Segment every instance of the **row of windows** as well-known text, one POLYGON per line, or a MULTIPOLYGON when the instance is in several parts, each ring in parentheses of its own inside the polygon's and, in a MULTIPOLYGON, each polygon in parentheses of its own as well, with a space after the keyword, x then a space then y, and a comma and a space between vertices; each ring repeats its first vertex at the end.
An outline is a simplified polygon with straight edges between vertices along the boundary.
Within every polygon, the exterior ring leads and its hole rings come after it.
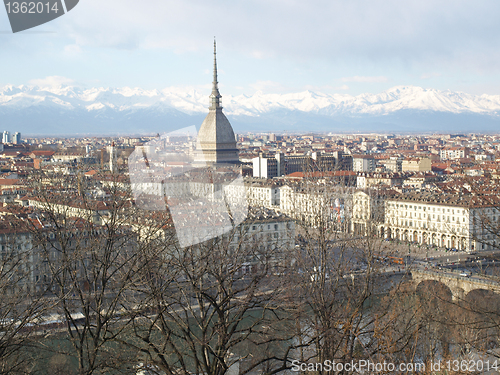
MULTIPOLYGON (((258 230, 263 230, 263 226, 262 225, 258 226, 257 225, 253 225, 252 228, 253 231, 258 230), (256 228, 259 227, 259 229, 256 228)), ((274 229, 275 231, 279 230, 279 226, 278 224, 274 224, 274 229)), ((268 224, 267 227, 268 230, 271 230, 271 224, 268 224)), ((290 230, 291 226, 288 222, 287 227, 288 230, 289 228, 290 230)))
MULTIPOLYGON (((399 221, 399 225, 413 226, 413 221, 403 220, 399 220, 393 219, 389 221, 389 222, 393 224, 397 224, 399 221)), ((420 226, 424 228, 426 228, 428 223, 415 221, 415 226, 420 226)), ((441 224, 437 224, 437 227, 441 227, 442 226, 441 224)), ((430 223, 429 225, 431 225, 430 223)))
MULTIPOLYGON (((450 221, 450 216, 440 215, 438 213, 437 217, 438 221, 440 219, 450 221)), ((411 212, 410 212, 408 216, 409 218, 413 218, 411 217, 417 218, 417 213, 414 213, 414 217, 411 212)), ((426 219, 424 218, 430 219, 431 217, 430 213, 429 215, 423 214, 423 218, 426 219)), ((432 219, 436 219, 436 214, 432 214, 432 219)), ((451 221, 455 221, 455 217, 453 215, 451 218, 451 221)), ((463 217, 461 222, 465 222, 467 218, 463 217)), ((419 212, 418 217, 418 218, 422 219, 422 216, 419 212)), ((460 218, 457 218, 456 220, 458 224, 459 222, 460 218)), ((405 214, 403 216, 406 217, 406 211, 405 214)), ((402 215, 393 215, 396 216, 400 216, 402 215)), ((495 218, 492 219, 495 220, 495 218)))
MULTIPOLYGON (((421 210, 425 211, 428 207, 430 212, 431 208, 430 207, 415 205, 402 204, 392 203, 388 203, 389 208, 390 207, 402 209, 402 208, 406 209, 421 210)), ((455 209, 445 208, 436 207, 432 207, 432 211, 435 212, 450 212, 450 209, 452 214, 455 214, 455 209)), ((464 213, 465 213, 466 209, 456 209, 457 214, 464 213)))

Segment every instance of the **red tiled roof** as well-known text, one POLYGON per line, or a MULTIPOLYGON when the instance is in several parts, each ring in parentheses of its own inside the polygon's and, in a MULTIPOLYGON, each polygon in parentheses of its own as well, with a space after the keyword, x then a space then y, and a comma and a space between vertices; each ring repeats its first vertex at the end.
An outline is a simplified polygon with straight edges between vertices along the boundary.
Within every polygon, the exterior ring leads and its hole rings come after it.
POLYGON ((0 179, 0 185, 15 185, 19 184, 20 179, 0 179))

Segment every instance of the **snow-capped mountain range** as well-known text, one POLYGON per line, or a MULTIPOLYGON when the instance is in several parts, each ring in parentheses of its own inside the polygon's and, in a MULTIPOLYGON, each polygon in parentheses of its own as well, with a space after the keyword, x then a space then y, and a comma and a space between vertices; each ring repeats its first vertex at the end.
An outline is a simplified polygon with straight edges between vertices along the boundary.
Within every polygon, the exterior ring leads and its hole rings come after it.
MULTIPOLYGON (((313 131, 347 131, 346 126, 350 127, 349 131, 447 131, 495 131, 500 128, 500 95, 476 95, 410 86, 397 86, 378 94, 364 94, 356 96, 345 94, 327 94, 309 91, 285 94, 265 94, 258 92, 251 96, 241 95, 235 96, 223 95, 224 111, 237 131, 313 131)), ((73 86, 43 87, 35 86, 10 86, 0 87, 0 123, 4 127, 27 134, 73 134, 148 133, 173 130, 188 125, 199 125, 207 112, 209 88, 204 92, 175 89, 147 90, 136 88, 98 88, 84 89, 73 86)))

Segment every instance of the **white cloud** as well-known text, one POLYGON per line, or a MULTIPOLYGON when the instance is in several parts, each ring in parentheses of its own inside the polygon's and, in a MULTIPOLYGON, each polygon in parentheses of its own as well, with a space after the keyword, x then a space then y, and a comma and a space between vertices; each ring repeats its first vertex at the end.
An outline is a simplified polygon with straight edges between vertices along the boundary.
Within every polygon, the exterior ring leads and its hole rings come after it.
POLYGON ((151 0, 139 7, 136 0, 86 0, 77 6, 70 17, 60 19, 66 26, 69 34, 77 44, 122 49, 144 49, 165 48, 172 49, 179 53, 205 49, 207 41, 214 35, 228 47, 258 59, 274 56, 285 56, 293 59, 306 60, 321 58, 338 61, 366 59, 377 62, 383 61, 424 62, 463 64, 484 65, 498 60, 498 45, 500 41, 500 25, 497 21, 497 16, 500 12, 500 1, 486 0, 479 2, 448 0, 437 2, 433 0, 376 0, 372 1, 354 0, 340 0, 336 1, 312 0, 306 3, 296 0, 280 0, 273 2, 258 0, 250 2, 230 1, 208 2, 201 0, 151 0), (466 62, 457 57, 468 57, 466 62), (490 56, 485 62, 481 56, 490 56))
POLYGON ((33 79, 28 82, 29 84, 30 85, 42 87, 59 87, 63 85, 70 85, 76 82, 72 79, 60 76, 48 76, 48 77, 40 79, 33 79))
POLYGON ((354 76, 352 77, 347 77, 341 78, 342 83, 343 82, 351 82, 370 83, 380 83, 387 82, 388 78, 384 76, 354 76))
MULTIPOLYGON (((396 80, 418 85, 418 80, 433 77, 425 72, 441 71, 447 74, 439 80, 442 86, 453 88, 457 79, 466 76, 471 83, 478 76, 500 73, 500 24, 498 20, 500 2, 496 0, 473 2, 462 0, 335 0, 312 0, 306 3, 298 0, 277 0, 272 2, 261 0, 207 2, 203 0, 150 0, 140 3, 135 0, 84 0, 67 15, 43 26, 42 30, 57 30, 56 35, 32 36, 0 39, 0 46, 5 55, 26 56, 26 62, 45 59, 33 76, 42 77, 57 72, 58 64, 64 65, 59 74, 69 75, 66 62, 71 59, 78 61, 74 64, 75 80, 87 82, 94 77, 107 85, 145 85, 153 87, 185 82, 195 84, 194 73, 203 72, 198 60, 202 56, 209 61, 213 35, 217 37, 220 57, 229 74, 238 74, 237 85, 247 88, 258 79, 263 80, 252 85, 255 90, 300 90, 305 84, 320 85, 337 81, 333 90, 372 90, 375 83, 381 86, 396 80), (163 70, 158 69, 159 61, 165 66, 163 70)), ((19 73, 16 78, 19 83, 23 76, 19 73)), ((5 62, 0 68, 8 67, 5 62)))

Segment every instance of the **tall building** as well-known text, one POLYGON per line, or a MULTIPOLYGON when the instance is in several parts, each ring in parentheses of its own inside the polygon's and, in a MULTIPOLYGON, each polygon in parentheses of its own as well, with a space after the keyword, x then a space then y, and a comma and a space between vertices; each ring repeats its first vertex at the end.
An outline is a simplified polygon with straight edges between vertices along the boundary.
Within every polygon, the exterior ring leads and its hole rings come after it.
POLYGON ((262 178, 269 178, 278 177, 284 175, 285 171, 285 163, 284 154, 278 153, 272 158, 267 158, 260 154, 257 158, 252 159, 253 167, 253 177, 262 178))
POLYGON ((274 157, 265 157, 261 154, 257 157, 252 159, 253 167, 253 177, 262 178, 270 178, 277 177, 298 172, 311 172, 315 171, 324 172, 330 172, 340 170, 352 170, 352 158, 348 157, 341 152, 329 153, 314 152, 310 155, 291 156, 280 153, 275 154, 274 157))
POLYGON ((239 156, 234 132, 230 123, 222 111, 221 100, 221 96, 218 89, 216 53, 216 44, 214 40, 214 54, 213 81, 212 92, 210 96, 210 101, 209 112, 202 124, 198 133, 198 137, 195 155, 195 162, 211 164, 226 163, 235 164, 239 163, 239 156))
POLYGON ((12 142, 15 144, 20 144, 21 142, 21 133, 19 132, 15 132, 13 136, 12 142))
POLYGON ((353 171, 358 172, 370 172, 374 171, 376 166, 376 162, 373 156, 371 155, 357 155, 353 156, 353 171))
POLYGON ((113 141, 111 145, 109 148, 110 159, 109 162, 109 168, 112 173, 116 172, 117 170, 117 162, 116 151, 114 142, 113 141))
POLYGON ((3 134, 2 143, 10 143, 10 135, 9 131, 4 131, 3 134))

